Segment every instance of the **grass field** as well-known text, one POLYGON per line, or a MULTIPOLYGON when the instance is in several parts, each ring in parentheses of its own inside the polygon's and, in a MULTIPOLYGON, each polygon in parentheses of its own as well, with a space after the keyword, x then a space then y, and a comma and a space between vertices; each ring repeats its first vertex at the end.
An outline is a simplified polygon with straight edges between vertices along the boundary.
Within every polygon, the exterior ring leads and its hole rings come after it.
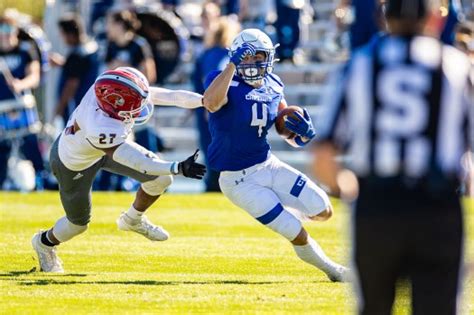
MULTIPOLYGON (((18 194, 0 192, 0 314, 28 313, 58 313, 67 314, 90 313, 226 313, 280 313, 347 314, 353 311, 354 300, 350 284, 331 283, 321 272, 298 260, 287 242, 272 232, 262 227, 241 210, 232 205, 222 195, 165 195, 147 214, 154 222, 162 224, 171 234, 170 240, 162 243, 153 243, 138 235, 116 230, 115 220, 119 213, 127 208, 132 198, 131 194, 105 193, 94 193, 93 219, 88 232, 61 246, 59 252, 68 273, 61 275, 48 275, 33 271, 37 263, 30 245, 30 238, 38 229, 48 227, 62 214, 58 196, 54 193, 18 194)), ((347 209, 336 203, 336 214, 329 222, 309 224, 308 229, 331 257, 340 262, 347 262, 348 256, 347 209)), ((474 261, 474 209, 469 209, 466 222, 470 224, 467 250, 470 261, 474 261)), ((467 314, 474 314, 474 282, 470 279, 465 294, 465 309, 467 314)), ((404 289, 397 304, 396 314, 408 314, 407 297, 408 289, 404 289)))

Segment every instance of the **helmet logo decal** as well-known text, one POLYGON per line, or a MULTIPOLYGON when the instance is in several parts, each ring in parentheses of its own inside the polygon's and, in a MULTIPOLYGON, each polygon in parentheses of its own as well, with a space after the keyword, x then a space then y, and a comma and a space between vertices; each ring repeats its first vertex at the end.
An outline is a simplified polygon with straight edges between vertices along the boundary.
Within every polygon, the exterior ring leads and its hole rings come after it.
POLYGON ((112 93, 108 95, 107 95, 104 97, 103 98, 104 101, 111 105, 115 108, 123 106, 125 103, 125 102, 124 98, 120 95, 116 93, 112 93))

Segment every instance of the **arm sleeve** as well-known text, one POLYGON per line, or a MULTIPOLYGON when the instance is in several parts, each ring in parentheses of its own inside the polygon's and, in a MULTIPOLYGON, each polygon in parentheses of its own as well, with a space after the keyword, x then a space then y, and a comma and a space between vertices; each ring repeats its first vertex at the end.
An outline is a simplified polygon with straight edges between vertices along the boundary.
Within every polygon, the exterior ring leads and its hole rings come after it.
POLYGON ((202 107, 202 95, 197 93, 192 92, 183 90, 171 90, 163 88, 154 87, 150 87, 151 100, 154 105, 171 106, 176 106, 190 109, 195 108, 202 107))
POLYGON ((113 153, 113 160, 121 164, 145 174, 152 175, 169 175, 178 173, 178 162, 172 162, 160 160, 157 156, 136 143, 127 141, 120 145, 113 153))

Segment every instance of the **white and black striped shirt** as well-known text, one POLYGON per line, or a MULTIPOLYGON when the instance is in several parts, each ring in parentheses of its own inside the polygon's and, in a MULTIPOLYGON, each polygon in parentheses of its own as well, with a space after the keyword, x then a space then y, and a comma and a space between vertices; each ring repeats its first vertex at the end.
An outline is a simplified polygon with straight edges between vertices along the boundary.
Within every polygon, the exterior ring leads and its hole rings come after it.
POLYGON ((472 151, 472 118, 474 110, 472 90, 472 66, 467 56, 453 47, 444 45, 434 38, 420 36, 410 37, 398 37, 386 35, 373 40, 370 44, 355 52, 352 59, 333 81, 331 86, 330 101, 326 103, 325 114, 322 118, 319 133, 323 140, 331 141, 341 148, 348 156, 348 166, 360 178, 407 178, 416 181, 428 178, 438 180, 457 181, 461 168, 461 157, 468 151, 472 151))

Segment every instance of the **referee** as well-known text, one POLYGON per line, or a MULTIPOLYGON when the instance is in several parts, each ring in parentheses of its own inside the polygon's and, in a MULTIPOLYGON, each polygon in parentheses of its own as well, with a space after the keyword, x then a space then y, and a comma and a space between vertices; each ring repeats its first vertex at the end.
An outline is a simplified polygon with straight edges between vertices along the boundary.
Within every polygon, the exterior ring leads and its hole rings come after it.
POLYGON ((331 190, 344 196, 358 196, 353 217, 353 256, 357 278, 356 289, 359 296, 358 310, 360 314, 390 314, 394 300, 397 280, 406 278, 412 285, 412 314, 455 314, 457 310, 457 297, 462 259, 463 235, 463 216, 458 191, 463 174, 462 164, 467 165, 472 153, 472 138, 471 125, 473 120, 472 69, 467 57, 453 47, 444 45, 435 38, 422 36, 425 24, 435 11, 426 0, 388 0, 385 11, 389 34, 379 36, 353 54, 353 58, 336 80, 337 84, 327 105, 320 132, 322 139, 315 148, 316 161, 314 171, 319 180, 331 190), (349 171, 343 168, 335 157, 344 153, 349 171))

